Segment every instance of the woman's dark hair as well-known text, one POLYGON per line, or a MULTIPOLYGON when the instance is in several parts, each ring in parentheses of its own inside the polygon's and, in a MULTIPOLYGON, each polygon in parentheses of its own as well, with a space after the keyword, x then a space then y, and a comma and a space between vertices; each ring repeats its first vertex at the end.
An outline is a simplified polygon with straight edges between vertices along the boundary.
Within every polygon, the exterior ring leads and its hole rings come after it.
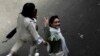
POLYGON ((33 18, 36 18, 37 20, 37 9, 34 10, 33 18))
POLYGON ((56 14, 55 16, 51 16, 49 20, 49 26, 52 27, 51 25, 56 18, 60 19, 59 18, 56 14))
POLYGON ((25 5, 24 3, 23 9, 21 13, 24 17, 28 17, 32 19, 34 16, 35 7, 34 3, 26 3, 25 5))

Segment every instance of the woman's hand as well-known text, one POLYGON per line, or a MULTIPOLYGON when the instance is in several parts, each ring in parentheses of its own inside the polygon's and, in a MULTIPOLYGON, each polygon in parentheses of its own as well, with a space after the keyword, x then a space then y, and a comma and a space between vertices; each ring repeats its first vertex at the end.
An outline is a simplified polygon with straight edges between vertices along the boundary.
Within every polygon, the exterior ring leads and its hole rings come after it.
POLYGON ((43 39, 43 44, 47 46, 47 42, 44 40, 43 39))
POLYGON ((48 24, 48 18, 46 17, 45 16, 43 22, 45 27, 48 26, 49 22, 48 24))

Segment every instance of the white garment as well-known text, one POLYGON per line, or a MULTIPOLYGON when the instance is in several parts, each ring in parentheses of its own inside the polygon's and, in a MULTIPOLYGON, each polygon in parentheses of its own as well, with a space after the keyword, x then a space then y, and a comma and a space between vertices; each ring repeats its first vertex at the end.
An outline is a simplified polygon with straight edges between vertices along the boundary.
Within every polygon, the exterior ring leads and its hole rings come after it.
POLYGON ((17 20, 17 37, 22 40, 27 41, 34 40, 32 41, 40 39, 40 37, 37 31, 36 30, 36 24, 35 19, 33 20, 27 17, 25 17, 20 14, 17 20))
POLYGON ((11 51, 16 52, 20 49, 18 48, 20 48, 24 45, 23 44, 27 42, 31 44, 30 50, 30 54, 34 53, 32 52, 35 51, 36 45, 36 44, 40 44, 43 40, 40 36, 36 30, 36 20, 35 19, 33 20, 27 17, 25 17, 20 14, 17 20, 17 30, 16 34, 15 34, 18 39, 14 46, 12 47, 11 51))
MULTIPOLYGON (((69 52, 68 48, 67 48, 65 40, 61 32, 60 28, 57 29, 50 27, 50 32, 56 32, 59 36, 60 37, 62 46, 61 45, 62 49, 63 53, 64 51, 64 56, 67 56, 69 52)), ((51 47, 47 47, 49 48, 51 47)), ((50 49, 48 49, 48 50, 49 50, 50 49)))

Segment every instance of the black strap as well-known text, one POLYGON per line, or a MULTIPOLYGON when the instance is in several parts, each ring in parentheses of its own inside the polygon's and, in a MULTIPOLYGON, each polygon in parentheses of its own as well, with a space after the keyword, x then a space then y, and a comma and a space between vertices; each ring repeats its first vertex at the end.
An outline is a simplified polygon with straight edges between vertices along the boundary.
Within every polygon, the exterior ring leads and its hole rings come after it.
POLYGON ((11 32, 7 34, 8 35, 5 37, 9 39, 13 37, 16 32, 16 28, 14 28, 11 32))

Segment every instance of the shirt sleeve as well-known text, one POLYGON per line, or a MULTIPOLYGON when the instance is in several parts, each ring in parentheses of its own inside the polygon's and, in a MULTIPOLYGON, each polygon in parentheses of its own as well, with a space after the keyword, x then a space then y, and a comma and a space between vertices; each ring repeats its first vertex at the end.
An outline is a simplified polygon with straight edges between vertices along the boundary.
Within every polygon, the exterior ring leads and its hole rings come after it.
POLYGON ((48 41, 58 41, 60 38, 57 32, 50 32, 50 30, 49 26, 45 27, 44 28, 45 39, 48 41))
POLYGON ((50 30, 49 27, 49 26, 45 27, 44 28, 44 32, 45 38, 48 42, 50 35, 51 37, 51 34, 49 30, 50 30))
POLYGON ((36 26, 35 26, 34 22, 31 21, 28 26, 28 29, 33 38, 37 41, 37 44, 40 44, 43 40, 42 36, 41 38, 40 36, 36 30, 36 26))

